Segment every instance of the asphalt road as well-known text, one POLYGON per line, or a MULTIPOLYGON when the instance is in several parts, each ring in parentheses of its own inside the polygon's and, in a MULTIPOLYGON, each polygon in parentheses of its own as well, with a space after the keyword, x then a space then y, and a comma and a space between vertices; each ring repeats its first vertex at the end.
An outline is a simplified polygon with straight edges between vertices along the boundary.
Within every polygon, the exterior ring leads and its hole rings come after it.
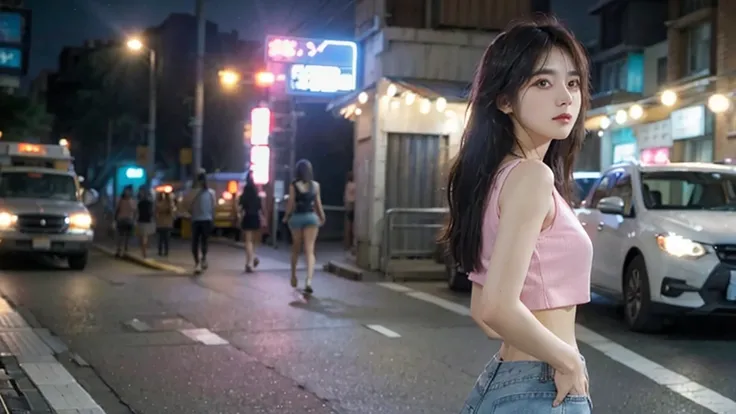
MULTIPOLYGON (((232 270, 222 265, 197 278, 148 270, 95 253, 85 272, 71 272, 47 262, 21 260, 0 272, 0 292, 26 318, 58 335, 71 351, 58 355, 59 360, 107 413, 243 413, 457 413, 480 371, 499 346, 483 336, 464 313, 469 297, 451 293, 439 283, 413 283, 400 286, 348 281, 319 271, 314 280, 315 296, 307 300, 288 285, 288 272, 275 265, 254 274, 242 274, 240 252, 232 248, 232 270)), ((595 413, 710 413, 708 398, 724 404, 736 399, 736 324, 732 321, 689 321, 665 334, 653 336, 628 333, 612 306, 598 301, 579 310, 579 324, 611 341, 580 343, 590 371, 595 413), (688 390, 645 375, 648 360, 686 378, 702 388, 688 390)))

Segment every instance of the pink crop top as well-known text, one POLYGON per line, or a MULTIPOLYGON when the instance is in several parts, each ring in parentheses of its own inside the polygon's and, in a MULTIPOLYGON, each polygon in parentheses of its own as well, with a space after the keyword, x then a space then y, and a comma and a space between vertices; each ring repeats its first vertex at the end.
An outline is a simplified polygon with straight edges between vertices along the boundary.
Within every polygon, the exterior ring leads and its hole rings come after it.
MULTIPOLYGON (((558 308, 586 303, 590 301, 590 276, 593 253, 592 243, 572 210, 555 188, 553 195, 555 202, 555 213, 551 225, 541 231, 534 249, 520 298, 523 304, 533 311, 558 308)), ((500 214, 498 199, 503 184, 511 170, 519 164, 521 160, 515 160, 501 167, 492 186, 485 214, 482 231, 483 237, 481 256, 482 270, 468 274, 470 280, 481 285, 485 282, 487 269, 496 239, 496 235, 500 214)))

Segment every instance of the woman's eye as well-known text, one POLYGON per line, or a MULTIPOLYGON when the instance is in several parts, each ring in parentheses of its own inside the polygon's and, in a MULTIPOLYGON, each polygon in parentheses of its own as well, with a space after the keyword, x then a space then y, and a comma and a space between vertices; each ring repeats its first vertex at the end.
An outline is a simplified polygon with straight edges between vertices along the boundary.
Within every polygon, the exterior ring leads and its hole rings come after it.
POLYGON ((574 80, 570 80, 572 81, 568 82, 568 86, 572 88, 576 88, 580 86, 580 80, 576 80, 578 79, 574 80))
POLYGON ((540 87, 545 88, 549 86, 550 86, 550 82, 546 80, 542 79, 537 82, 536 85, 540 87))

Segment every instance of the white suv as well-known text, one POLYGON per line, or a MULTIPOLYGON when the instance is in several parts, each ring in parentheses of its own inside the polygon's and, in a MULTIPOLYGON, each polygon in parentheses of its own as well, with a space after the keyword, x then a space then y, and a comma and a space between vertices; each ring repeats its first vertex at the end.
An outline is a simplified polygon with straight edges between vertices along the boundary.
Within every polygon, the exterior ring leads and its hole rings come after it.
POLYGON ((657 331, 665 318, 686 314, 736 314, 736 167, 704 163, 673 163, 668 165, 645 166, 635 164, 617 165, 606 170, 576 212, 593 244, 592 291, 624 303, 626 324, 634 331, 657 331))

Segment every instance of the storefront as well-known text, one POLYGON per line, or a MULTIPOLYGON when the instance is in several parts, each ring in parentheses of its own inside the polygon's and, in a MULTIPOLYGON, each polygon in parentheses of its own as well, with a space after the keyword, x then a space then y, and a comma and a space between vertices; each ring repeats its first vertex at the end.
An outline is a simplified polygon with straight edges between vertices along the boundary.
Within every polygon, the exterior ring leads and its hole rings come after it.
POLYGON ((611 131, 612 159, 612 163, 614 164, 632 160, 637 158, 637 144, 633 129, 629 127, 623 127, 625 128, 616 129, 611 131))
POLYGON ((672 144, 672 129, 670 119, 638 125, 633 128, 639 150, 639 160, 645 164, 664 164, 669 163, 672 144))
POLYGON ((673 142, 673 146, 672 157, 673 161, 694 162, 713 162, 713 137, 714 117, 711 111, 707 110, 705 105, 696 105, 676 110, 672 112, 670 117, 671 127, 671 138, 673 142))

